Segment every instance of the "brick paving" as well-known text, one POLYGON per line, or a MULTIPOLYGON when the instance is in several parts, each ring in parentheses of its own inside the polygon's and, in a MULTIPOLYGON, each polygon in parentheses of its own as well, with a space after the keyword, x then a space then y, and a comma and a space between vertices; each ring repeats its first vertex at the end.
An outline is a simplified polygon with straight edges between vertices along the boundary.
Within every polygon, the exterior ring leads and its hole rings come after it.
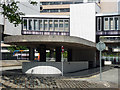
POLYGON ((78 89, 76 88, 116 88, 117 86, 116 84, 107 82, 98 82, 88 81, 76 80, 64 77, 54 78, 56 77, 52 78, 54 77, 35 77, 24 75, 4 75, 0 77, 0 83, 2 83, 2 88, 72 88, 70 89, 74 88, 78 89))

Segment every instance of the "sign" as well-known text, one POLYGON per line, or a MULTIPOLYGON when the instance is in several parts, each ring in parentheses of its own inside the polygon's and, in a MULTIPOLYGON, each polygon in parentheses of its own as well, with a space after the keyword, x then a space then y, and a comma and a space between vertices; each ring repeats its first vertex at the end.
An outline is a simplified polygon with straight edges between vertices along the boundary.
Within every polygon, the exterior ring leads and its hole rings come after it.
POLYGON ((64 46, 62 46, 62 53, 64 53, 64 46))
POLYGON ((103 51, 106 47, 105 43, 100 41, 101 42, 97 43, 96 47, 99 51, 103 51))
POLYGON ((62 71, 62 75, 63 77, 63 56, 64 50, 64 46, 61 47, 62 51, 62 63, 61 61, 62 65, 61 67, 62 67, 61 69, 62 71))
POLYGON ((100 52, 100 81, 102 81, 102 68, 101 63, 102 65, 101 58, 101 54, 102 52, 106 47, 105 43, 100 41, 101 42, 97 43, 96 47, 100 52))

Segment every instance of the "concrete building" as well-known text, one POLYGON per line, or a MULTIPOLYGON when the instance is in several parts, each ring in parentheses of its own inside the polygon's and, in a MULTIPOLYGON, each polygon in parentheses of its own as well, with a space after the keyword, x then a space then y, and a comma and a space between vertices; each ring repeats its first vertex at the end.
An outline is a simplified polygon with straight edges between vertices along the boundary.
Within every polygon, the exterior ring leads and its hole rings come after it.
POLYGON ((92 2, 99 4, 100 2, 100 0, 40 0, 40 4, 42 8, 42 10, 40 12, 41 15, 47 15, 45 14, 50 15, 52 14, 53 15, 70 15, 70 6, 71 4, 75 4, 90 3, 94 3, 92 2))
MULTIPOLYGON (((19 4, 20 10, 24 12, 26 15, 21 17, 25 23, 16 27, 11 23, 8 22, 8 20, 5 20, 4 27, 5 25, 4 34, 11 36, 9 36, 4 38, 5 43, 12 45, 16 45, 27 46, 29 49, 29 58, 32 62, 33 61, 35 56, 35 52, 41 53, 40 54, 39 62, 35 62, 23 63, 23 72, 37 74, 61 74, 62 67, 61 66, 61 46, 64 46, 65 51, 67 51, 67 59, 66 63, 64 60, 64 73, 72 72, 74 71, 91 68, 92 67, 96 67, 97 64, 98 66, 99 60, 98 56, 96 53, 96 42, 100 41, 99 37, 103 36, 104 31, 106 37, 107 33, 103 28, 104 25, 107 30, 112 29, 113 25, 111 20, 114 20, 110 18, 109 19, 106 17, 104 20, 104 16, 107 16, 108 10, 103 7, 107 6, 103 2, 101 3, 97 0, 73 0, 67 0, 69 1, 61 0, 41 0, 37 6, 33 6, 26 2, 22 2, 19 4), (46 50, 50 51, 52 57, 54 52, 55 54, 55 62, 46 62, 46 50), (108 21, 103 21, 105 20, 109 20, 111 25, 109 29, 107 28, 108 22, 107 24, 108 21), (98 2, 96 3, 87 3, 89 2, 98 2), (40 12, 40 6, 41 5, 42 9, 40 12), (40 70, 36 70, 36 69, 36 68, 40 70), (105 13, 103 14, 100 13, 105 13)), ((119 18, 114 18, 115 25, 114 26, 116 37, 120 31, 116 28, 119 28, 118 24, 119 18)), ((118 13, 117 15, 119 16, 119 12, 118 7, 110 12, 111 13, 117 9, 118 13)), ((115 2, 114 6, 118 5, 119 7, 119 2, 115 2)), ((108 35, 110 31, 108 31, 108 35)), ((113 36, 114 32, 112 35, 113 36)))
POLYGON ((120 37, 119 38, 120 32, 119 33, 120 27, 120 17, 119 19, 120 11, 119 9, 120 5, 120 1, 118 0, 101 0, 101 13, 97 14, 96 15, 96 36, 97 34, 96 38, 97 36, 96 42, 103 41, 101 42, 105 42, 106 46, 106 51, 104 51, 103 55, 103 59, 108 61, 112 61, 114 63, 119 63, 120 61, 120 49, 119 45, 120 47, 119 43, 120 37), (111 8, 112 7, 114 8, 111 8))

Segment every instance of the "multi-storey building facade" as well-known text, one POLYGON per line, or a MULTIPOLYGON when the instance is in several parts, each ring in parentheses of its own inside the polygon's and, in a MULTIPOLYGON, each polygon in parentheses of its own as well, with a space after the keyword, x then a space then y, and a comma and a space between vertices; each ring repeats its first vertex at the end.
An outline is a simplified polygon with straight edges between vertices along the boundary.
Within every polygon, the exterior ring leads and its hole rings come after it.
POLYGON ((100 1, 101 0, 41 0, 40 3, 40 4, 42 8, 42 10, 40 12, 41 15, 47 15, 45 14, 49 15, 53 14, 52 15, 54 14, 55 15, 70 15, 70 4, 77 4, 88 3, 95 2, 93 3, 98 3, 99 5, 100 1))

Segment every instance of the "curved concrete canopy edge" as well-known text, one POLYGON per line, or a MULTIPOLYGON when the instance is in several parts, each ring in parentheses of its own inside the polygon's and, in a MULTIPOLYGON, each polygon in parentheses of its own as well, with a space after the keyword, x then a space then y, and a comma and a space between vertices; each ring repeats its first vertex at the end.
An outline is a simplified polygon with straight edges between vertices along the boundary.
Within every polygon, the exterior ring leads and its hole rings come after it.
POLYGON ((46 43, 56 43, 61 44, 59 43, 66 44, 70 44, 79 45, 77 44, 89 47, 95 47, 95 43, 91 41, 86 40, 82 38, 71 36, 67 36, 53 35, 16 35, 14 36, 8 36, 4 38, 4 42, 7 44, 15 44, 20 43, 18 44, 22 43, 20 44, 25 43, 34 43, 38 44, 41 43, 39 44, 46 43))

